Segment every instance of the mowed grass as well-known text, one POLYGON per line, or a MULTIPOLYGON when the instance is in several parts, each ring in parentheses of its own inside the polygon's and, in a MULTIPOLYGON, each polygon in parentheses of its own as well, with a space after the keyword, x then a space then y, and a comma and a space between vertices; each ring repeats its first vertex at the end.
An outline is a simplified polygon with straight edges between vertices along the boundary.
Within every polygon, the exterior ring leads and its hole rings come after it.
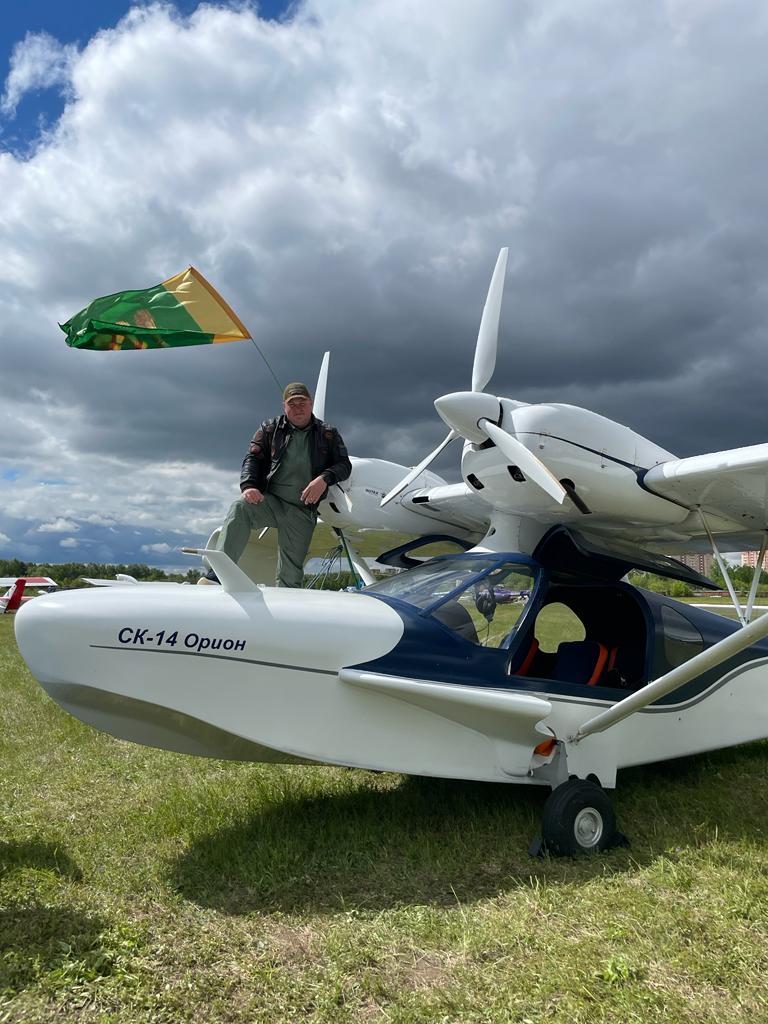
POLYGON ((768 743, 622 772, 614 800, 620 824, 633 841, 630 848, 583 860, 535 860, 526 856, 546 794, 544 790, 421 779, 352 770, 222 763, 140 748, 95 732, 59 711, 29 675, 16 651, 11 616, 0 618, 0 1023, 11 1022, 348 1022, 723 1022, 768 1020, 768 743))

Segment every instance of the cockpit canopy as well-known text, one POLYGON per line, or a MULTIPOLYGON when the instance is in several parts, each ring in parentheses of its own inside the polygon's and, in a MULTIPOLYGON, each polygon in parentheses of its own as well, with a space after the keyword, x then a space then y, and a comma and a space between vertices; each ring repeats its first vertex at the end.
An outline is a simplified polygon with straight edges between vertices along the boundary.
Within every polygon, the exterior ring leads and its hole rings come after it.
POLYGON ((366 593, 401 601, 433 617, 456 632, 465 639, 490 647, 508 647, 520 622, 528 600, 535 588, 540 571, 534 564, 493 555, 459 555, 438 558, 367 588, 366 593))

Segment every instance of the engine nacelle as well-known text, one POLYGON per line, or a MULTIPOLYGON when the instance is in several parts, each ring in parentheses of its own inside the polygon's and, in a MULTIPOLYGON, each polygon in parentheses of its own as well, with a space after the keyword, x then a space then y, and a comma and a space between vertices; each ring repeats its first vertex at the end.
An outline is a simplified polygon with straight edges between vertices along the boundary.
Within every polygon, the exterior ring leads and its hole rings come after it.
MULTIPOLYGON (((351 457, 352 473, 348 479, 332 487, 318 508, 324 523, 343 529, 347 528, 384 530, 412 534, 423 534, 434 532, 433 517, 426 508, 405 506, 413 492, 446 484, 444 479, 429 471, 424 472, 400 495, 382 508, 380 504, 385 495, 407 474, 410 468, 384 460, 351 457)), ((453 532, 441 526, 439 532, 453 532)), ((457 528, 456 535, 464 535, 457 528)))
MULTIPOLYGON (((502 426, 537 456, 559 481, 567 480, 587 511, 603 519, 614 519, 625 523, 674 525, 684 521, 688 510, 649 492, 641 486, 642 470, 676 457, 628 428, 588 410, 564 404, 546 404, 512 407, 502 400, 504 411, 502 426)), ((569 501, 559 507, 543 498, 540 490, 511 469, 496 448, 483 448, 467 445, 462 462, 463 477, 478 491, 478 497, 496 508, 523 515, 546 516, 548 521, 574 520, 574 507, 569 501)))

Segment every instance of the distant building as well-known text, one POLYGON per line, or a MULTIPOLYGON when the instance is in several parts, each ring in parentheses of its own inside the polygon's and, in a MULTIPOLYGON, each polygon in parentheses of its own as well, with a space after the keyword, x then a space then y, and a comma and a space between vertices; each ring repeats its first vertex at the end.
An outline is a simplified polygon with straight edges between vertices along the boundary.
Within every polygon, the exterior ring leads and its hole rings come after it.
MULTIPOLYGON (((753 551, 741 552, 741 565, 743 566, 756 567, 759 551, 753 551)), ((768 570, 768 551, 763 559, 762 568, 764 570, 768 570)))
POLYGON ((676 556, 679 560, 702 575, 709 577, 712 571, 714 560, 713 555, 708 553, 695 553, 691 554, 685 554, 676 556))

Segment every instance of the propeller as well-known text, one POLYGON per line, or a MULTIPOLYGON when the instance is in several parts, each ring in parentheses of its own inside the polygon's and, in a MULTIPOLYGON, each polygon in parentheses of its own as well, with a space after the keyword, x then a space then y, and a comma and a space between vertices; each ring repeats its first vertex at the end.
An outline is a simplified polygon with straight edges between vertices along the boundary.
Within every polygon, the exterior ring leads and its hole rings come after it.
POLYGON ((325 406, 330 353, 328 350, 324 354, 319 373, 314 395, 313 406, 313 412, 316 417, 322 421, 325 417, 325 406))
POLYGON ((567 491, 540 460, 514 436, 497 425, 503 415, 498 399, 484 393, 495 369, 498 344, 498 333, 508 255, 508 248, 501 248, 495 265, 481 319, 476 346, 472 374, 472 390, 443 396, 435 401, 436 410, 450 429, 443 441, 402 479, 381 501, 381 507, 385 506, 410 485, 455 438, 462 437, 478 445, 489 438, 509 462, 519 468, 524 475, 557 502, 562 503, 567 496, 567 491))
POLYGON ((399 494, 423 472, 452 441, 461 435, 458 431, 451 429, 448 434, 438 446, 416 466, 412 468, 408 474, 391 490, 387 494, 380 503, 381 508, 385 506, 399 494))
POLYGON ((526 477, 535 483, 561 505, 568 495, 566 490, 540 459, 511 434, 486 419, 481 419, 478 424, 479 428, 484 431, 511 464, 516 465, 526 477))
MULTIPOLYGON (((490 380, 495 368, 501 307, 508 255, 508 248, 504 247, 499 252, 486 299, 479 328, 472 374, 472 392, 482 392, 490 380)), ((382 508, 396 497, 432 463, 452 441, 461 436, 461 432, 451 428, 443 441, 424 459, 407 474, 381 501, 382 508)))
POLYGON ((505 247, 500 250, 492 277, 481 319, 476 346, 472 375, 471 391, 478 392, 484 391, 492 376, 495 368, 498 343, 498 334, 501 308, 509 249, 505 247))

